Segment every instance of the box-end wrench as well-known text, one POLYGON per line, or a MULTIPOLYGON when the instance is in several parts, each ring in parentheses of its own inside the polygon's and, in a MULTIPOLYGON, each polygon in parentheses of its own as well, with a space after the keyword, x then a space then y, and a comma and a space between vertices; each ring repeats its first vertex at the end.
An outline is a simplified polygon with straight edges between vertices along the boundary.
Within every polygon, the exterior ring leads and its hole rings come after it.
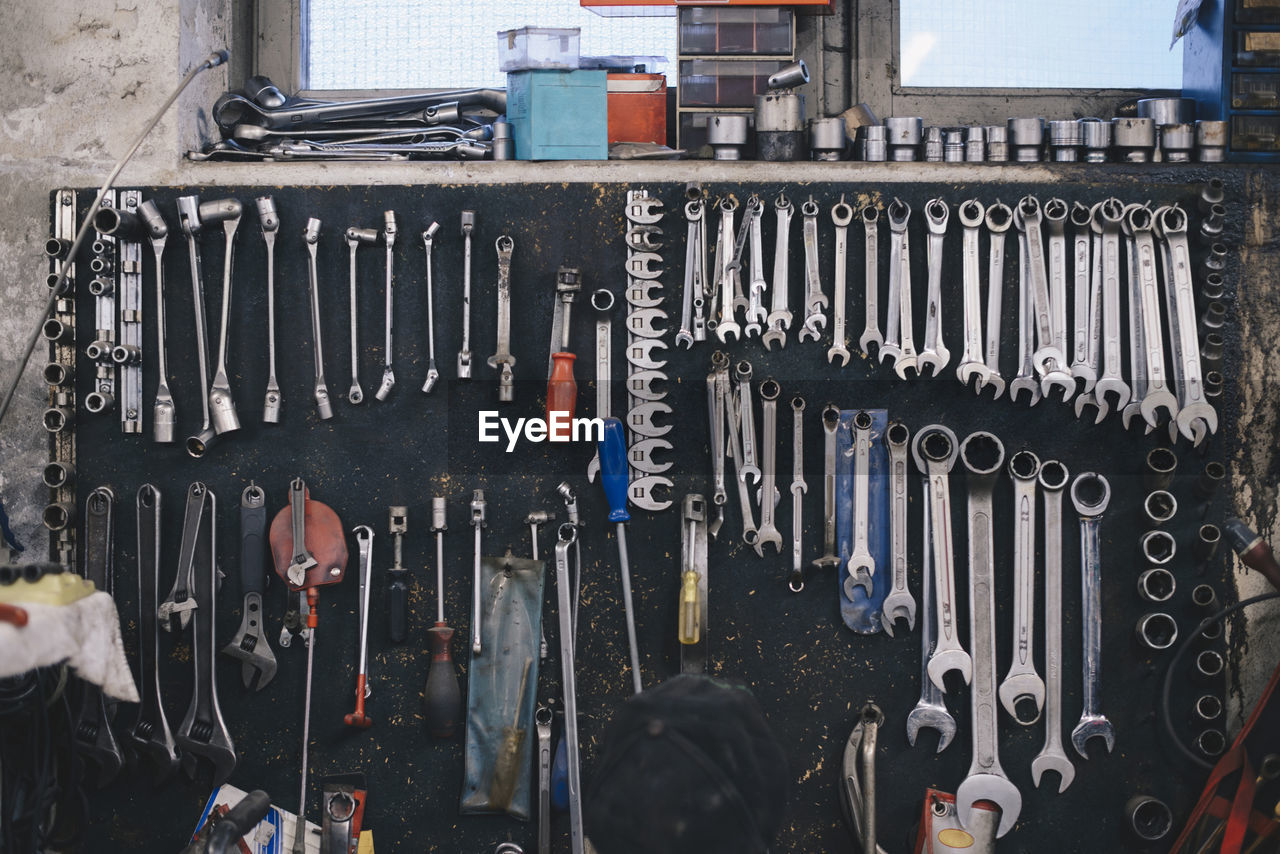
POLYGON ((385 306, 384 370, 380 385, 375 395, 376 400, 384 401, 390 393, 395 384, 395 378, 392 365, 393 361, 393 310, 394 246, 397 233, 397 225, 394 211, 384 211, 384 222, 383 239, 385 247, 385 287, 384 292, 385 306))
POLYGON ((153 411, 153 438, 155 442, 167 444, 175 441, 176 419, 176 408, 168 383, 167 342, 166 318, 164 304, 164 289, 163 254, 167 243, 168 226, 154 201, 149 200, 140 205, 139 214, 146 229, 155 260, 156 277, 155 292, 156 298, 158 373, 157 386, 153 411))
POLYGON ((1070 219, 1072 225, 1073 315, 1071 331, 1072 353, 1070 370, 1074 379, 1083 383, 1083 393, 1091 392, 1096 384, 1097 376, 1090 352, 1092 302, 1094 298, 1095 281, 1100 286, 1100 277, 1093 276, 1094 264, 1091 255, 1093 218, 1090 208, 1077 201, 1071 208, 1070 219))
POLYGON ((938 745, 935 752, 940 753, 950 744, 957 730, 956 721, 945 705, 943 693, 933 681, 928 672, 928 667, 935 648, 935 632, 938 616, 933 594, 932 575, 932 541, 929 483, 927 477, 924 482, 924 503, 926 508, 923 514, 922 527, 924 548, 922 554, 922 617, 921 672, 921 695, 916 705, 908 714, 906 726, 909 744, 914 747, 920 730, 926 728, 934 729, 939 735, 938 745))
POLYGON ((695 335, 694 306, 695 299, 700 300, 703 291, 706 268, 706 251, 701 239, 705 222, 705 206, 701 197, 685 203, 685 214, 687 225, 687 233, 682 304, 681 323, 675 339, 676 345, 690 349, 698 339, 695 335))
POLYGON ((909 431, 904 424, 895 421, 889 424, 885 436, 889 456, 891 495, 890 512, 892 587, 882 606, 881 621, 884 630, 890 637, 894 637, 894 622, 899 619, 906 619, 909 630, 914 630, 916 619, 916 602, 909 590, 907 577, 908 495, 907 475, 909 431))
POLYGON ((963 227, 962 248, 962 272, 963 294, 964 348, 960 363, 956 369, 956 376, 962 384, 969 386, 971 378, 977 378, 975 388, 980 390, 990 380, 990 372, 984 360, 979 247, 979 230, 985 218, 985 208, 977 199, 970 199, 959 205, 958 214, 963 227))
POLYGON ((1094 210, 1094 215, 1101 228, 1102 281, 1101 286, 1102 312, 1101 373, 1094 390, 1099 410, 1098 420, 1103 419, 1109 410, 1121 411, 1130 399, 1131 390, 1124 380, 1122 372, 1120 278, 1121 274, 1120 255, 1120 227, 1123 216, 1123 207, 1117 199, 1109 198, 1094 210), (1109 406, 1107 393, 1115 394, 1115 406, 1109 406))
POLYGON ((313 342, 314 378, 313 393, 318 415, 321 420, 329 420, 333 415, 329 392, 325 378, 321 325, 317 260, 317 246, 322 222, 316 218, 309 218, 303 234, 309 255, 308 266, 311 318, 313 342))
POLYGON ((371 228, 361 228, 353 226, 347 229, 344 236, 349 252, 349 298, 351 383, 348 393, 348 401, 352 404, 360 404, 363 400, 363 391, 359 379, 359 338, 357 256, 358 248, 361 244, 372 245, 376 243, 378 238, 378 230, 371 228))
POLYGON ((229 644, 222 648, 222 652, 242 663, 242 681, 245 687, 257 691, 265 687, 275 675, 278 665, 266 638, 262 594, 266 580, 264 560, 267 548, 265 492, 253 482, 242 491, 240 506, 240 565, 243 602, 241 626, 229 644))
POLYGON ((1173 345, 1175 383, 1181 395, 1176 427, 1183 436, 1199 447, 1207 434, 1216 433, 1218 422, 1217 412, 1204 395, 1202 369, 1196 327, 1195 307, 1190 268, 1190 252, 1187 236, 1187 216, 1179 206, 1160 208, 1156 213, 1155 223, 1165 247, 1166 295, 1168 314, 1171 321, 1171 341, 1173 345))
POLYGON ((432 257, 434 238, 440 227, 438 223, 433 221, 430 225, 422 234, 426 259, 427 306, 428 324, 428 370, 422 391, 425 395, 431 393, 439 378, 439 373, 436 362, 434 341, 435 337, 432 262, 432 257))
POLYGON ((869 600, 873 594, 874 577, 876 572, 876 561, 869 551, 869 510, 870 451, 872 418, 865 410, 854 414, 853 423, 853 533, 851 554, 847 562, 843 589, 846 597, 852 600, 854 588, 861 587, 869 600))
MULTIPOLYGON (((595 361, 596 365, 596 417, 603 420, 611 416, 611 313, 616 301, 614 294, 607 289, 602 288, 592 292, 591 303, 596 313, 595 361)), ((600 469, 598 442, 597 449, 587 468, 587 475, 589 482, 593 482, 600 469)))
POLYGON ((457 358, 457 379, 463 380, 472 378, 472 354, 470 345, 471 323, 471 275, 472 265, 471 261, 472 249, 471 240, 476 221, 476 212, 472 210, 462 210, 460 217, 460 228, 464 243, 462 339, 457 358))
POLYGON ((238 430, 240 426, 227 371, 227 359, 232 291, 232 273, 234 253, 234 244, 243 209, 242 204, 237 199, 225 199, 200 203, 199 216, 203 223, 222 221, 225 239, 218 353, 214 375, 209 387, 209 409, 214 431, 219 435, 238 430))
POLYGON ((1026 236, 1023 230, 1019 229, 1018 239, 1019 247, 1018 349, 1019 369, 1009 386, 1011 400, 1016 403, 1020 392, 1026 390, 1029 396, 1029 405, 1035 406, 1041 399, 1041 386, 1037 380, 1032 358, 1034 347, 1034 300, 1030 288, 1027 259, 1028 253, 1026 236))
POLYGON ((1065 752, 1062 740, 1061 698, 1062 648, 1062 506, 1063 491, 1069 480, 1068 469, 1059 461, 1045 461, 1040 468, 1038 482, 1044 493, 1045 574, 1045 662, 1047 682, 1044 714, 1046 730, 1044 745, 1031 764, 1032 781, 1039 787, 1044 771, 1056 771, 1059 775, 1059 793, 1066 791, 1074 777, 1074 767, 1065 752))
POLYGON ((803 326, 799 334, 799 341, 812 340, 817 342, 826 326, 826 318, 823 312, 828 304, 828 299, 822 291, 819 267, 817 222, 818 206, 811 195, 800 207, 803 218, 803 240, 805 267, 805 317, 803 326))
POLYGON ((864 273, 865 295, 865 321, 864 330, 859 340, 859 348, 870 357, 870 345, 874 343, 879 348, 883 347, 884 337, 879 326, 878 303, 878 232, 879 208, 874 205, 868 205, 861 210, 861 217, 864 228, 864 273))
POLYGON ((930 425, 917 432, 911 444, 912 455, 919 471, 924 474, 928 485, 927 493, 931 535, 924 547, 932 549, 933 589, 937 615, 935 647, 927 668, 929 678, 940 691, 946 692, 944 677, 950 671, 959 672, 966 685, 972 678, 972 660, 959 641, 958 612, 955 595, 954 539, 952 534, 949 477, 959 451, 959 444, 954 433, 943 425, 930 425))
POLYGON ((793 475, 790 487, 792 498, 792 536, 791 540, 792 560, 792 567, 788 582, 789 589, 793 592, 800 592, 804 587, 802 556, 802 544, 803 524, 802 520, 803 496, 808 491, 804 475, 803 450, 803 416, 806 404, 804 398, 797 395, 791 401, 793 416, 793 475))
POLYGON ((274 262, 275 239, 279 229, 279 219, 272 196, 262 196, 255 200, 267 256, 267 313, 268 335, 268 375, 263 410, 263 423, 279 423, 283 398, 276 375, 275 328, 275 309, 274 262))
POLYGON ((886 320, 886 340, 880 351, 881 361, 892 357, 894 369, 900 379, 906 379, 908 369, 919 373, 918 359, 914 343, 911 290, 909 232, 908 225, 912 208, 896 197, 886 210, 891 232, 890 244, 888 312, 886 320))
POLYGON ((956 791, 956 806, 962 823, 968 825, 973 819, 974 804, 980 800, 992 802, 1000 808, 1001 814, 997 837, 1002 837, 1016 824, 1023 802, 1019 790, 1007 777, 1000 764, 998 753, 998 719, 996 705, 996 665, 993 503, 994 484, 1004 460, 1004 449, 998 438, 989 433, 975 432, 964 440, 959 452, 967 473, 970 607, 970 633, 973 652, 973 677, 971 693, 971 714, 973 725, 973 757, 968 773, 956 791))
POLYGON ((750 279, 747 301, 744 331, 747 337, 760 336, 767 323, 768 312, 764 304, 767 282, 764 276, 762 221, 764 209, 764 204, 760 198, 753 194, 750 198, 748 204, 750 279))
POLYGON ((1071 498, 1080 519, 1081 555, 1083 666, 1083 705, 1081 717, 1071 736, 1073 745, 1082 758, 1088 759, 1087 742, 1095 737, 1102 737, 1107 753, 1112 751, 1115 738, 1113 725, 1100 711, 1101 603, 1101 569, 1100 522, 1110 500, 1110 485, 1101 474, 1086 472, 1076 477, 1071 486, 1071 498))
POLYGON ((1070 374, 1066 356, 1072 344, 1067 329, 1067 260, 1065 226, 1070 209, 1061 199, 1052 198, 1043 207, 1044 230, 1047 234, 1046 249, 1050 303, 1050 314, 1054 348, 1064 356, 1057 363, 1057 372, 1051 371, 1042 378, 1042 392, 1047 398, 1054 387, 1061 388, 1064 403, 1069 401, 1076 391, 1075 379, 1070 374))
POLYGON ((1067 373, 1060 368, 1066 363, 1064 354, 1055 345, 1052 304, 1046 269, 1044 237, 1041 228, 1044 218, 1038 199, 1028 195, 1021 199, 1015 213, 1015 219, 1023 233, 1028 284, 1030 292, 1036 346, 1032 353, 1032 361, 1036 372, 1042 379, 1054 372, 1067 373))
POLYGON ((187 438, 186 448, 189 455, 196 458, 203 457, 217 436, 212 426, 209 407, 208 369, 209 353, 207 336, 208 332, 201 261, 198 244, 198 236, 203 226, 199 210, 200 206, 198 196, 181 196, 177 202, 180 227, 187 240, 192 284, 197 356, 197 366, 200 376, 202 415, 202 424, 199 432, 187 438))
MULTIPOLYGON (((1157 274, 1156 248, 1153 233, 1153 214, 1147 207, 1138 207, 1128 211, 1127 226, 1133 231, 1135 243, 1135 265, 1137 269, 1142 303, 1143 342, 1146 350, 1147 390, 1140 403, 1140 412, 1147 424, 1153 428, 1159 426, 1159 410, 1165 410, 1170 420, 1176 422, 1178 411, 1178 400, 1169 387, 1164 351, 1161 317, 1161 304, 1157 274)), ((1166 290, 1173 284, 1166 281, 1166 290)))
POLYGON ((821 569, 838 567, 841 561, 836 552, 836 472, 837 434, 841 417, 839 408, 829 403, 824 408, 821 414, 824 437, 824 474, 823 483, 824 505, 824 553, 812 562, 813 567, 821 569))
POLYGON ((777 401, 781 391, 779 384, 771 377, 761 382, 759 390, 762 404, 763 441, 761 475, 758 497, 761 510, 761 520, 757 538, 757 552, 763 551, 764 544, 769 543, 775 545, 775 553, 780 554, 782 550, 782 537, 775 524, 776 509, 780 499, 780 491, 776 488, 777 424, 777 401))
POLYGON ((833 293, 833 342, 827 353, 828 362, 834 364, 839 360, 839 367, 846 367, 851 357, 849 350, 846 323, 847 291, 847 238, 848 226, 853 216, 853 209, 845 202, 843 194, 840 199, 831 209, 831 215, 835 230, 835 275, 833 293))
POLYGON ((928 283, 926 321, 924 345, 917 358, 921 375, 926 367, 931 368, 933 376, 938 376, 949 362, 950 354, 943 341, 941 276, 944 259, 944 242, 949 219, 949 206, 942 198, 933 198, 926 203, 925 212, 928 228, 927 258, 928 262, 928 283))
POLYGON ((789 310, 789 262, 790 224, 794 210, 792 202, 781 192, 774 202, 776 228, 771 309, 766 320, 767 329, 761 339, 767 352, 775 342, 783 349, 786 344, 786 333, 790 328, 794 316, 789 310))
POLYGON ((1031 451, 1021 450, 1010 458, 1008 468, 1014 487, 1014 615, 1011 665, 999 687, 999 700, 1006 712, 1021 725, 1030 726, 1039 721, 1045 700, 1045 684, 1035 669, 1034 652, 1036 485, 1040 467, 1040 460, 1031 451), (1026 700, 1033 704, 1034 716, 1020 711, 1020 705, 1025 710, 1026 700))
POLYGON ((1006 390, 1006 383, 1000 371, 1000 352, 1003 311, 1004 272, 1006 235, 1013 222, 1012 209, 998 200, 986 209, 985 222, 989 235, 988 288, 985 326, 986 338, 985 361, 988 372, 985 380, 974 391, 979 392, 989 384, 996 390, 993 399, 999 399, 1006 390))
POLYGON ((733 262, 734 228, 734 214, 738 205, 737 200, 731 195, 719 201, 720 221, 716 251, 716 284, 720 299, 720 310, 714 331, 722 344, 728 343, 729 336, 738 341, 742 336, 742 331, 735 319, 736 302, 735 297, 733 262))
POLYGON ((497 345, 495 354, 487 359, 487 365, 499 371, 499 382, 498 395, 499 402, 510 402, 514 400, 514 368, 516 360, 510 349, 511 327, 511 291, 510 268, 514 247, 514 241, 510 236, 503 234, 496 239, 495 246, 498 258, 497 305, 497 345))

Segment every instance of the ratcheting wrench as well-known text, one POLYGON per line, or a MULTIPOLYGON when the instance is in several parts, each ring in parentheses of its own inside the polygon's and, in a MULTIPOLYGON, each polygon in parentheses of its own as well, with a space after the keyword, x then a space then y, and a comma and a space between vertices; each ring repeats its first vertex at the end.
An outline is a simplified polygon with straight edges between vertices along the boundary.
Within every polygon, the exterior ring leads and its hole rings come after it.
POLYGON ((980 284, 979 231, 985 216, 985 209, 977 199, 970 199, 960 205, 958 212, 963 228, 962 260, 963 290, 964 350, 955 374, 961 383, 968 386, 972 378, 977 377, 976 389, 981 389, 989 380, 990 372, 984 360, 980 284))
POLYGON ((422 392, 430 394, 439 378, 439 373, 435 359, 434 334, 434 310, 433 297, 432 254, 434 238, 440 227, 438 223, 433 221, 430 225, 422 234, 426 258, 427 305, 428 315, 428 369, 422 392))
POLYGON ((846 330, 847 280, 847 238, 848 226, 852 219, 853 209, 844 200, 844 195, 830 210, 836 233, 835 248, 835 282, 833 292, 833 342, 827 353, 828 363, 835 364, 838 358, 840 367, 846 367, 851 357, 846 330))
POLYGON ((495 244, 498 257, 497 346, 495 354, 487 359, 487 364, 499 371, 499 381, 498 398, 500 402, 510 402, 514 400, 514 375, 513 370, 516 360, 510 349, 511 327, 511 292, 510 267, 515 243, 510 236, 504 234, 498 237, 495 244))
POLYGON ((1112 751, 1115 739, 1113 726, 1100 710, 1101 602, 1101 560, 1099 531, 1102 516, 1109 502, 1110 486, 1101 474, 1087 472, 1076 477, 1071 486, 1072 501, 1080 517, 1082 572, 1083 696, 1081 717, 1071 736, 1073 746, 1083 758, 1088 759, 1087 742, 1094 737, 1101 737, 1108 753, 1112 751))
POLYGON ((938 618, 931 579, 932 571, 932 536, 929 507, 931 501, 929 483, 927 477, 923 484, 926 510, 923 514, 922 527, 924 547, 922 553, 922 605, 923 611, 921 657, 921 694, 916 705, 907 716, 907 732, 909 744, 915 746, 919 731, 924 728, 931 728, 938 732, 939 738, 936 752, 940 753, 949 745, 957 730, 956 721, 946 707, 942 691, 933 681, 929 674, 928 669, 936 644, 934 636, 938 618))
POLYGON ((886 432, 890 471, 890 510, 892 587, 881 608, 881 622, 885 632, 892 638, 894 634, 894 624, 897 619, 906 619, 910 631, 914 629, 916 618, 916 603, 909 590, 907 579, 907 533, 908 496, 907 471, 909 431, 901 422, 891 422, 886 432))
POLYGON ((375 395, 377 400, 382 401, 387 398, 395 384, 395 378, 392 366, 393 358, 392 338, 393 324, 393 271, 394 245, 397 232, 396 220, 394 211, 384 211, 384 225, 383 236, 385 248, 385 321, 384 358, 384 370, 381 383, 375 395))
POLYGON ((859 340, 859 348, 869 356, 869 346, 873 343, 880 347, 884 345, 884 337, 879 327, 878 308, 878 230, 879 208, 874 205, 868 205, 861 210, 861 217, 864 227, 864 247, 865 261, 864 265, 865 287, 865 323, 864 330, 859 340))
MULTIPOLYGON (((158 375, 153 414, 153 438, 156 443, 171 443, 175 440, 176 418, 176 408, 168 383, 167 342, 166 318, 164 304, 164 293, 165 287, 162 256, 167 242, 168 226, 154 201, 145 201, 139 207, 139 214, 146 228, 155 259, 156 279, 155 291, 156 297, 158 375)), ((271 280, 269 269, 268 281, 270 287, 271 280)), ((271 289, 268 293, 270 299, 271 289)))
POLYGON ((790 226, 793 210, 792 202, 781 192, 774 203, 776 230, 771 309, 766 320, 767 330, 762 337, 762 342, 768 351, 775 342, 782 348, 786 346, 786 333, 790 328, 793 317, 788 307, 789 289, 789 248, 790 226))
POLYGON ((317 263, 317 245, 322 221, 316 218, 309 218, 304 231, 304 237, 309 255, 308 266, 313 344, 313 355, 315 372, 313 394, 319 418, 325 421, 333 416, 329 393, 324 374, 324 366, 319 299, 319 289, 317 263))
POLYGON ((359 379, 359 353, 358 294, 357 267, 357 249, 362 244, 372 245, 377 242, 378 234, 377 229, 353 227, 346 229, 345 240, 349 250, 349 294, 351 383, 348 393, 348 401, 353 404, 360 404, 363 400, 363 392, 359 379))
POLYGON ((924 345, 919 354, 917 360, 921 374, 926 366, 930 367, 934 376, 938 375, 950 360, 950 353, 943 342, 941 280, 944 257, 944 242, 949 219, 949 205, 940 197, 928 201, 925 207, 925 214, 929 230, 927 247, 928 269, 928 286, 925 337, 924 345))
POLYGON ((873 595, 873 581, 876 571, 876 562, 869 549, 869 516, 870 447, 872 420, 870 414, 860 410, 853 417, 853 533, 852 550, 846 566, 844 589, 845 596, 852 601, 854 588, 862 587, 868 599, 873 595))
POLYGON ((806 287, 804 324, 799 334, 799 339, 802 343, 806 338, 817 341, 826 325, 826 318, 822 311, 828 306, 828 299, 822 291, 819 269, 817 224, 818 206, 812 196, 800 206, 803 219, 803 240, 805 264, 805 283, 806 287))
POLYGON ((464 209, 461 213, 461 232, 464 243, 463 288, 462 340, 457 357, 457 368, 456 373, 458 379, 470 379, 472 375, 472 354, 470 346, 471 284, 471 240, 476 220, 476 211, 464 209))
POLYGON ((1036 485, 1040 467, 1040 460, 1031 451, 1023 450, 1013 455, 1009 461, 1008 469, 1014 485, 1015 516, 1014 521, 1014 616, 1011 665, 1000 685, 998 695, 1001 705, 1013 719, 1024 726, 1031 726, 1040 719, 1045 699, 1045 684, 1036 671, 1033 652, 1035 585, 1035 527, 1036 485), (1035 715, 1027 718, 1019 714, 1019 702, 1030 699, 1034 707, 1035 715))
POLYGON ((767 285, 764 274, 762 223, 764 204, 758 196, 753 193, 748 202, 747 222, 743 225, 749 225, 749 244, 750 278, 745 319, 744 333, 749 337, 760 335, 767 322, 768 313, 764 305, 764 296, 767 285))
POLYGON ((758 495, 761 512, 761 520, 758 532, 756 547, 761 552, 765 543, 773 543, 776 553, 782 553, 782 537, 775 524, 775 515, 780 496, 776 484, 776 463, 777 441, 776 433, 777 411, 777 400, 782 390, 774 378, 766 378, 760 385, 763 429, 762 470, 758 495))
POLYGON ((841 417, 839 408, 832 404, 827 404, 821 414, 824 438, 824 553, 813 561, 812 565, 820 569, 836 567, 840 565, 840 559, 836 553, 836 472, 837 434, 841 417))
POLYGON ((282 394, 276 376, 274 260, 275 238, 279 228, 279 220, 273 199, 270 195, 256 198, 256 203, 263 237, 267 253, 267 286, 268 362, 268 375, 263 412, 263 423, 279 423, 282 403, 282 394))
POLYGON ((1004 264, 1006 235, 1013 222, 1012 210, 998 200, 986 209, 985 222, 989 235, 988 292, 986 315, 986 359, 987 377, 974 391, 979 393, 988 383, 995 388, 994 400, 1000 398, 1006 389, 1006 383, 1000 371, 1000 350, 1003 313, 1004 264))
POLYGON ((911 291, 910 254, 908 224, 911 213, 911 207, 896 197, 886 210, 891 232, 890 244, 888 312, 886 320, 886 340, 880 351, 881 362, 886 358, 893 358, 893 367, 900 379, 906 379, 908 370, 919 372, 918 358, 914 343, 911 291))
POLYGON ((1069 479, 1069 473, 1064 465, 1056 461, 1045 461, 1040 468, 1038 482, 1044 492, 1045 571, 1045 662, 1047 679, 1045 709, 1046 732, 1043 748, 1030 764, 1034 784, 1039 787, 1044 770, 1057 771, 1060 777, 1059 793, 1065 791, 1074 778, 1074 767, 1063 749, 1061 715, 1062 610, 1062 536, 1061 523, 1063 491, 1069 479))
POLYGON ((798 592, 803 589, 802 546, 803 525, 802 520, 803 495, 808 491, 804 475, 803 452, 803 415, 805 408, 805 400, 797 395, 791 402, 793 417, 793 476, 790 488, 792 496, 792 567, 788 585, 791 592, 798 592))

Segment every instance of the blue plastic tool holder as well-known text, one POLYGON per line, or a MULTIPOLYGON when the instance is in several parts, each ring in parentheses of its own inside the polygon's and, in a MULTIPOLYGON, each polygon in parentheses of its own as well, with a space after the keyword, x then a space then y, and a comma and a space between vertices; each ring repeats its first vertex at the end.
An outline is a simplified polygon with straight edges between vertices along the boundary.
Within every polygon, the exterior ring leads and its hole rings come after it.
POLYGON ((606 160, 608 156, 608 139, 607 72, 600 70, 538 70, 508 73, 507 78, 507 119, 512 126, 516 160, 606 160))

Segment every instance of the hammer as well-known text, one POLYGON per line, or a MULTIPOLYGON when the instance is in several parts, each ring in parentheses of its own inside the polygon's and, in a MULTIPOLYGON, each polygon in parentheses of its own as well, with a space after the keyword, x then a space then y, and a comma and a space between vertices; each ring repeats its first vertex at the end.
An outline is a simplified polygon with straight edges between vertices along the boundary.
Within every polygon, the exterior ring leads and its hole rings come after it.
MULTIPOLYGON (((536 510, 529 513, 526 517, 525 522, 530 528, 531 538, 532 558, 538 561, 538 531, 540 526, 554 520, 555 515, 544 510, 536 510)), ((545 660, 548 653, 548 648, 545 636, 545 630, 540 625, 540 643, 539 658, 545 660)))

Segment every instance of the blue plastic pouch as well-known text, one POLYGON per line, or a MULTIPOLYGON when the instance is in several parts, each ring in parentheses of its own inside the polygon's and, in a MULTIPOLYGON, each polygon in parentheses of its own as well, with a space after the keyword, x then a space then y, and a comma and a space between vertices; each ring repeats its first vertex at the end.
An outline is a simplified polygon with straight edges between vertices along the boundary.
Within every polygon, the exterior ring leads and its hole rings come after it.
POLYGON ((847 583, 850 579, 848 560, 852 552, 854 499, 853 467, 854 463, 853 420, 858 410, 842 410, 837 434, 836 495, 837 542, 840 559, 836 579, 842 620, 852 630, 863 635, 882 631, 881 610, 885 599, 891 588, 889 498, 890 474, 887 450, 883 438, 889 421, 887 409, 866 410, 872 419, 869 459, 868 509, 868 546, 877 566, 873 577, 872 594, 869 598, 863 589, 847 583))

